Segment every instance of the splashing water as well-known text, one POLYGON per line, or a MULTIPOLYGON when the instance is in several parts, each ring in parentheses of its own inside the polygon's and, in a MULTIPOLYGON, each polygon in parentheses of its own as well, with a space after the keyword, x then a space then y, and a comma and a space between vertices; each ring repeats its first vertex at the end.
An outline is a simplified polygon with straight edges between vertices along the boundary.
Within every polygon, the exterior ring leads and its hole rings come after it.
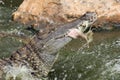
POLYGON ((21 64, 18 66, 14 64, 12 65, 8 65, 3 68, 4 74, 3 78, 6 80, 48 80, 48 78, 38 78, 32 75, 33 72, 35 72, 37 71, 32 71, 34 70, 30 69, 26 66, 21 64))
POLYGON ((6 76, 5 77, 6 80, 11 80, 9 79, 17 80, 15 79, 20 78, 22 80, 38 80, 34 78, 31 74, 31 72, 34 72, 30 69, 29 69, 25 66, 21 65, 17 66, 13 65, 14 66, 9 65, 4 67, 4 72, 6 76))

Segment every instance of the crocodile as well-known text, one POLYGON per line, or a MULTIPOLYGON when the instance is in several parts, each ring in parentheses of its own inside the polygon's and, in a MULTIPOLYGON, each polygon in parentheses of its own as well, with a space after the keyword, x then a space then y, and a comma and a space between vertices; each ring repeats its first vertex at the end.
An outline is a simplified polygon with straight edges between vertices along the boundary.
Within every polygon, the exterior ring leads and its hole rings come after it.
MULTIPOLYGON (((29 74, 36 78, 43 78, 47 76, 51 69, 57 59, 59 54, 58 51, 68 43, 72 40, 72 38, 68 36, 67 37, 67 32, 72 28, 78 28, 78 26, 82 26, 85 21, 88 21, 88 26, 92 25, 97 19, 97 14, 94 12, 88 12, 86 13, 78 19, 74 21, 54 27, 54 29, 50 28, 49 31, 44 32, 40 32, 36 33, 30 41, 29 43, 25 44, 25 45, 14 52, 13 52, 9 58, 1 59, 0 62, 0 70, 1 78, 4 74, 7 77, 6 80, 12 79, 10 77, 12 76, 12 77, 14 80, 16 76, 13 76, 12 73, 10 70, 11 68, 13 71, 15 66, 17 70, 21 65, 21 69, 23 67, 28 69, 29 74), (10 75, 11 75, 11 76, 7 76, 10 75)), ((37 79, 32 79, 35 80, 37 79)))

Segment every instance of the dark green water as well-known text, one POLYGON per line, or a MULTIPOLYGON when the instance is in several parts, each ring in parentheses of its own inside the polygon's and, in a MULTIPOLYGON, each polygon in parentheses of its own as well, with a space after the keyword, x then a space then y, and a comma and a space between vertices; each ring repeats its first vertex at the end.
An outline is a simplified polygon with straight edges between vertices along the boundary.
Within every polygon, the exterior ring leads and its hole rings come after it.
MULTIPOLYGON (((18 5, 18 2, 17 2, 13 4, 12 3, 16 1, 14 0, 2 0, 5 2, 1 2, 0 5, 0 33, 3 32, 9 34, 15 33, 14 34, 19 36, 20 35, 25 35, 29 36, 31 33, 31 32, 24 29, 24 25, 20 25, 19 23, 15 23, 11 21, 11 17, 12 13, 16 10, 17 6, 14 5, 18 5)), ((23 45, 23 43, 24 43, 22 38, 20 37, 16 37, 12 36, 14 37, 10 36, 5 36, 7 37, 0 37, 0 58, 8 57, 12 52, 13 51, 14 51, 19 47, 23 45)))
POLYGON ((74 40, 63 49, 60 51, 60 55, 55 65, 54 64, 53 72, 52 72, 49 74, 50 78, 49 80, 120 80, 120 35, 120 31, 116 32, 112 32, 96 33, 94 36, 94 40, 91 44, 90 48, 81 48, 81 47, 84 42, 80 42, 80 40, 74 40))
MULTIPOLYGON (((67 45, 60 51, 59 52, 60 54, 58 59, 53 67, 52 71, 50 72, 48 76, 48 80, 120 80, 120 31, 118 30, 119 31, 106 32, 96 33, 94 36, 94 41, 90 44, 90 48, 85 48, 87 47, 81 48, 81 46, 86 42, 83 40, 79 40, 79 39, 71 41, 68 45, 67 45)), ((23 28, 23 27, 24 26, 17 23, 13 23, 11 20, 10 21, 12 12, 17 8, 17 5, 22 1, 17 2, 14 0, 4 0, 5 3, 1 5, 0 6, 0 32, 2 31, 10 33, 15 32, 13 33, 20 34, 31 35, 31 32, 28 31, 23 28)), ((24 44, 22 40, 21 42, 21 39, 14 37, 8 37, 10 36, 6 37, 0 38, 0 58, 8 57, 12 52, 24 44)))

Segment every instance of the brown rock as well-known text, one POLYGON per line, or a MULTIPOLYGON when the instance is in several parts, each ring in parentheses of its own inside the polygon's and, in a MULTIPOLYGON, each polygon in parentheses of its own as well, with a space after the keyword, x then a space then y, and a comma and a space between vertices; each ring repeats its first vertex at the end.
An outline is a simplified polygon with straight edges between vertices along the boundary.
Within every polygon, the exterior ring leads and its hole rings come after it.
POLYGON ((24 0, 22 4, 19 7, 17 11, 13 13, 13 20, 21 22, 25 24, 31 24, 38 23, 40 21, 44 21, 52 23, 59 22, 66 22, 70 21, 79 17, 85 13, 89 11, 92 12, 96 12, 98 15, 98 23, 95 24, 100 24, 104 22, 104 23, 110 21, 114 22, 118 22, 120 21, 119 16, 120 18, 120 1, 118 0, 24 0))

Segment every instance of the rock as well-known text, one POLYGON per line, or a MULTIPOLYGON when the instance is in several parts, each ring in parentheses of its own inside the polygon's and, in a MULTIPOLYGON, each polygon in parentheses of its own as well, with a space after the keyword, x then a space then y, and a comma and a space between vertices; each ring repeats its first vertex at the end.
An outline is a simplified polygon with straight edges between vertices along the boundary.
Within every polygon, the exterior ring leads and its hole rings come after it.
POLYGON ((39 21, 42 21, 52 23, 61 23, 68 22, 77 18, 89 11, 92 12, 96 12, 98 15, 98 20, 95 25, 101 25, 101 23, 109 22, 110 21, 115 22, 115 23, 120 21, 119 16, 120 18, 120 1, 118 0, 24 0, 22 4, 19 7, 16 12, 13 13, 13 19, 14 21, 18 21, 25 24, 36 24, 41 22, 39 21))

